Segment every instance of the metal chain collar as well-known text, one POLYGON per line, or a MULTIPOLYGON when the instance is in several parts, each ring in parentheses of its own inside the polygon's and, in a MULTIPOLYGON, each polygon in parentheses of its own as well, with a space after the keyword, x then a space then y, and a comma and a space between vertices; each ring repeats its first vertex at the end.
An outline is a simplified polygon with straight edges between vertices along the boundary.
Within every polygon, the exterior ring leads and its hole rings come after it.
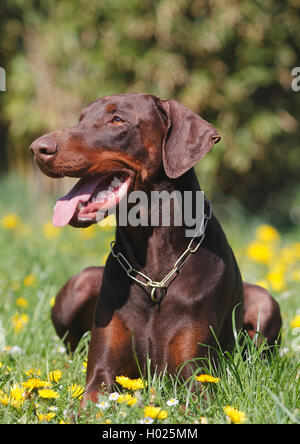
POLYGON ((206 196, 204 194, 205 201, 208 205, 209 213, 204 215, 201 227, 198 229, 185 250, 175 263, 173 267, 170 271, 160 282, 154 281, 146 275, 133 267, 124 256, 121 252, 115 252, 114 249, 117 241, 112 241, 110 245, 112 255, 116 259, 132 280, 146 287, 150 287, 152 288, 150 296, 152 302, 156 303, 163 297, 166 292, 166 283, 174 274, 179 272, 191 254, 193 254, 197 251, 204 239, 207 225, 212 216, 212 206, 211 202, 207 200, 206 196), (143 277, 144 281, 138 278, 137 276, 143 277), (159 288, 159 294, 157 297, 156 293, 159 288), (197 236, 200 238, 196 241, 197 236))

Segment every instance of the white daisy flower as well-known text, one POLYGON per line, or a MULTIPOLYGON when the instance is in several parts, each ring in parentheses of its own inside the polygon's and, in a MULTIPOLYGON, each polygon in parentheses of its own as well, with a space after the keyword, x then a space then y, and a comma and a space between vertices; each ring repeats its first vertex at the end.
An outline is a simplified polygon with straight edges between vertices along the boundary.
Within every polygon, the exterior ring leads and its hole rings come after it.
POLYGON ((101 402, 96 404, 96 406, 102 410, 103 410, 109 407, 109 403, 105 401, 103 401, 101 402))
POLYGON ((155 421, 150 417, 146 417, 138 422, 141 424, 151 424, 155 421))
POLYGON ((286 347, 284 347, 279 350, 279 355, 282 356, 283 356, 289 352, 289 349, 286 347))
POLYGON ((66 348, 62 346, 57 346, 55 350, 57 353, 64 354, 66 352, 66 348))
POLYGON ((110 394, 108 399, 110 400, 108 401, 115 401, 119 398, 120 394, 116 392, 110 394))
POLYGON ((179 402, 178 400, 174 398, 170 398, 167 402, 167 404, 169 407, 177 405, 179 402))
POLYGON ((13 346, 9 349, 8 350, 10 354, 15 355, 22 354, 23 352, 23 351, 20 347, 16 345, 17 346, 13 346))

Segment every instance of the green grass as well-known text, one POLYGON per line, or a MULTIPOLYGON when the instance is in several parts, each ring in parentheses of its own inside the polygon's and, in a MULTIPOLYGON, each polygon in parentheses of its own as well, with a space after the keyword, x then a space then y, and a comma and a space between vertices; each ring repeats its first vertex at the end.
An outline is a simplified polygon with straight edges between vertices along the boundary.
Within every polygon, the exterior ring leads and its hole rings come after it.
MULTIPOLYGON (((246 413, 247 423, 300 423, 300 331, 291 328, 290 322, 299 312, 299 280, 296 272, 300 270, 300 257, 296 255, 297 230, 291 233, 280 233, 281 238, 276 245, 274 262, 284 267, 284 283, 282 289, 272 291, 280 305, 284 323, 282 347, 269 358, 264 357, 265 343, 258 350, 250 339, 246 339, 247 359, 243 360, 238 339, 235 351, 231 354, 224 354, 219 350, 220 367, 216 375, 209 362, 205 362, 206 372, 221 378, 216 384, 204 384, 202 392, 190 390, 195 375, 184 384, 176 377, 148 373, 145 377, 145 388, 137 393, 130 392, 138 401, 133 405, 109 400, 105 391, 99 401, 109 402, 107 408, 103 410, 91 403, 83 412, 78 398, 72 396, 69 387, 73 384, 85 387, 85 369, 84 364, 87 354, 89 333, 82 340, 82 345, 72 356, 63 350, 63 344, 56 335, 50 319, 51 302, 66 279, 86 266, 103 264, 115 230, 95 227, 88 231, 67 228, 51 232, 51 225, 43 226, 50 220, 54 199, 43 199, 43 204, 29 197, 23 184, 11 177, 0 182, 1 193, 0 210, 0 320, 2 327, 0 331, 0 390, 0 423, 39 423, 39 414, 55 413, 51 423, 137 423, 144 418, 144 408, 150 404, 160 407, 168 413, 166 419, 156 419, 156 423, 189 424, 204 422, 213 423, 228 423, 223 408, 228 405, 246 413), (58 399, 42 399, 37 390, 27 391, 26 396, 20 405, 5 402, 15 384, 20 385, 30 377, 25 373, 31 369, 40 369, 39 379, 48 381, 50 371, 61 370, 61 377, 57 383, 52 382, 52 389, 60 395, 58 399), (16 213, 19 218, 8 230, 6 215, 16 213), (176 398, 179 402, 173 407, 166 405, 169 398, 176 398)), ((251 282, 262 280, 272 287, 277 283, 270 278, 274 263, 266 265, 250 260, 246 254, 247 246, 255 239, 255 228, 263 221, 244 219, 242 214, 233 213, 230 220, 221 221, 240 263, 243 276, 251 282)))

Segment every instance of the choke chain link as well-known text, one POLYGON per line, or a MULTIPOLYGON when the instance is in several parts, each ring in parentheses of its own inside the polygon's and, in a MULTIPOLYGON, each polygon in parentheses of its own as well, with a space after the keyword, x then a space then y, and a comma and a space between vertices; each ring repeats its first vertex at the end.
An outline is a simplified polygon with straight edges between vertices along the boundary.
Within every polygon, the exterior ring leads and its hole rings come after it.
POLYGON ((211 202, 207 200, 206 196, 204 194, 205 201, 208 205, 209 213, 205 214, 200 228, 198 229, 185 250, 175 263, 173 267, 170 271, 160 282, 154 281, 149 277, 132 266, 121 252, 115 252, 114 248, 116 245, 116 241, 112 241, 110 245, 112 255, 119 263, 131 279, 141 285, 152 288, 150 296, 151 300, 156 304, 166 292, 166 283, 174 274, 179 272, 191 254, 195 254, 202 243, 205 236, 205 232, 208 222, 212 216, 212 206, 211 202), (161 293, 157 297, 156 292, 159 288, 161 293), (139 279, 139 277, 143 278, 144 280, 139 279), (202 231, 201 237, 199 236, 202 231), (198 241, 195 240, 199 237, 198 241))

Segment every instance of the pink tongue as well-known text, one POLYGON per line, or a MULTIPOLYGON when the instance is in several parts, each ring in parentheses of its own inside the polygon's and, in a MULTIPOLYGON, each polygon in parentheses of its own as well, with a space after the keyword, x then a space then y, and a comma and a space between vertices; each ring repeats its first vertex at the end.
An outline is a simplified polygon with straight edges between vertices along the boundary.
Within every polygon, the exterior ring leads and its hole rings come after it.
POLYGON ((69 223, 73 216, 80 201, 83 203, 88 201, 96 188, 99 182, 99 178, 97 179, 80 179, 75 185, 65 196, 58 200, 54 208, 54 213, 52 221, 54 226, 62 227, 67 225, 69 223))

